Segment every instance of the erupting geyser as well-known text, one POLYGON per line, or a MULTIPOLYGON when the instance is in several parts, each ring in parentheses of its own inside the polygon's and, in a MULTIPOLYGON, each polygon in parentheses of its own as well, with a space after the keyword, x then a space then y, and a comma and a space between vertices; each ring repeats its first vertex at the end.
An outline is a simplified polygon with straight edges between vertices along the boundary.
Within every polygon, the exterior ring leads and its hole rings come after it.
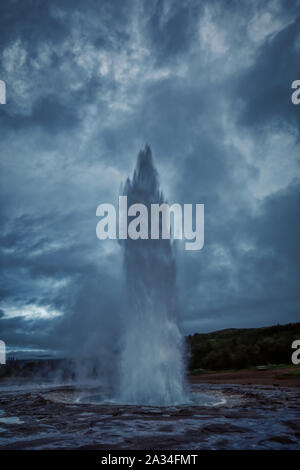
MULTIPOLYGON (((176 282, 176 267, 170 239, 162 240, 141 239, 133 240, 129 238, 121 241, 124 251, 124 263, 127 301, 123 314, 124 323, 123 328, 124 333, 121 351, 120 384, 120 397, 123 402, 135 404, 167 405, 185 402, 184 391, 184 374, 183 339, 178 326, 178 308, 176 282)), ((124 189, 124 193, 128 198, 128 204, 141 203, 149 208, 151 203, 160 204, 164 202, 162 193, 159 187, 157 172, 153 165, 150 147, 146 146, 144 150, 139 153, 137 164, 132 180, 127 179, 124 189)), ((149 217, 149 231, 152 225, 149 217)))

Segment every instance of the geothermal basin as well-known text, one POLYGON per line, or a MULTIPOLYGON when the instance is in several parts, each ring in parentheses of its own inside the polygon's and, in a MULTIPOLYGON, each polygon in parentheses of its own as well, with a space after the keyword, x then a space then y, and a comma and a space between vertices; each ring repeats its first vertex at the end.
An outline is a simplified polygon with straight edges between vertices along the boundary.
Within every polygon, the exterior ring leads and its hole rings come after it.
POLYGON ((212 449, 300 449, 300 419, 299 406, 300 392, 299 388, 285 387, 208 384, 191 384, 188 402, 175 404, 171 406, 139 406, 118 402, 109 398, 111 391, 97 384, 53 384, 45 382, 28 384, 19 379, 2 380, 0 403, 0 449, 133 449, 154 450, 181 449, 197 450, 212 449))

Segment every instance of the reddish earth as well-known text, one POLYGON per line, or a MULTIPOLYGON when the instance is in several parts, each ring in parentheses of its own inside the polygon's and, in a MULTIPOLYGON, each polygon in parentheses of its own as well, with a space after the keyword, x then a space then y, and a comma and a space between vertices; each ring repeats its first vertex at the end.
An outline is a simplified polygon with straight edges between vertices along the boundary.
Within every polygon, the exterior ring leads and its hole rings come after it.
POLYGON ((248 385, 269 385, 289 387, 300 387, 300 375, 297 377, 289 377, 288 374, 294 374, 297 370, 300 374, 300 367, 293 368, 282 368, 267 370, 250 370, 230 371, 210 373, 205 373, 195 376, 189 376, 189 380, 193 383, 229 384, 248 385))

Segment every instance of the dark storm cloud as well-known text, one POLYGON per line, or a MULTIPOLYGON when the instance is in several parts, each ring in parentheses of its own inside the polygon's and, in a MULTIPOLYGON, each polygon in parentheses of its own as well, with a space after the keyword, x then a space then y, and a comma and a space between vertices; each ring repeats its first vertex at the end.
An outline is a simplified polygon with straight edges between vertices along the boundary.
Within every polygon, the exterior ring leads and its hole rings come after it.
POLYGON ((238 77, 238 83, 236 88, 237 96, 245 103, 240 117, 241 121, 245 126, 255 126, 258 130, 262 126, 276 125, 279 129, 284 125, 291 124, 297 127, 299 133, 300 125, 300 118, 299 109, 291 101, 291 96, 292 92, 291 85, 300 75, 299 52, 300 54, 300 10, 299 15, 292 24, 290 24, 276 35, 269 37, 260 49, 257 58, 252 67, 248 68, 242 75, 238 77))
POLYGON ((34 124, 43 126, 47 128, 51 132, 56 132, 62 128, 67 129, 74 127, 78 121, 76 114, 72 108, 71 109, 56 101, 53 95, 42 97, 39 101, 35 106, 33 110, 32 119, 34 124))
POLYGON ((254 326, 279 322, 282 317, 290 321, 297 321, 299 317, 298 288, 300 281, 299 265, 300 259, 299 244, 300 228, 298 220, 298 212, 300 191, 298 185, 291 185, 290 187, 267 198, 261 205, 259 213, 254 216, 247 213, 239 212, 236 218, 227 221, 227 227, 214 226, 202 254, 202 262, 198 266, 191 257, 186 264, 183 259, 186 269, 183 274, 194 281, 189 285, 186 281, 183 294, 185 301, 191 303, 191 317, 188 322, 196 318, 197 314, 205 329, 209 329, 210 319, 215 318, 223 328, 234 319, 240 327, 250 322, 254 326), (213 247, 216 242, 225 249, 226 258, 224 263, 224 253, 221 249, 216 257, 213 253, 213 247), (194 289, 196 285, 201 286, 195 295, 194 289), (216 241, 215 232, 220 239, 216 241))
POLYGON ((47 131, 50 134, 60 132, 64 129, 64 133, 73 128, 78 124, 78 115, 77 108, 67 106, 59 101, 56 96, 50 95, 39 98, 38 101, 34 104, 31 115, 14 114, 10 115, 4 112, 0 114, 0 123, 3 127, 6 126, 16 130, 24 128, 26 129, 34 127, 40 127, 47 131))
POLYGON ((22 345, 22 348, 48 348, 50 343, 51 346, 58 347, 59 343, 55 341, 55 337, 51 338, 51 333, 53 333, 53 320, 45 319, 41 319, 29 320, 23 317, 18 317, 10 318, 0 317, 0 330, 2 339, 3 339, 8 347, 13 347, 22 345))
POLYGON ((147 22, 146 29, 148 33, 158 61, 160 63, 176 58, 181 53, 186 53, 194 40, 199 14, 202 8, 201 2, 176 2, 170 9, 170 4, 162 0, 147 3, 146 8, 149 13, 149 18, 147 22))
POLYGON ((3 315, 0 319, 1 337, 6 335, 8 343, 67 349, 74 354, 80 349, 87 355, 98 349, 106 356, 117 343, 118 317, 122 300, 122 255, 119 244, 99 242, 95 235, 97 205, 103 202, 116 202, 120 186, 131 173, 139 149, 146 142, 151 144, 163 191, 170 202, 205 203, 205 244, 203 250, 193 253, 183 251, 180 244, 176 244, 182 328, 187 332, 295 321, 299 307, 298 283, 299 195, 298 162, 295 131, 299 126, 299 108, 291 104, 291 82, 299 77, 299 2, 215 2, 163 1, 148 2, 74 1, 65 0, 46 2, 2 2, 0 7, 1 29, 0 78, 7 81, 8 104, 0 108, 2 171, 1 194, 1 259, 3 270, 1 289, 3 315))
POLYGON ((55 43, 61 41, 66 32, 62 19, 54 18, 51 12, 51 2, 43 1, 28 0, 25 2, 21 0, 8 0, 0 4, 0 42, 8 44, 15 39, 19 37, 22 41, 26 41, 32 48, 39 41, 47 40, 55 43))

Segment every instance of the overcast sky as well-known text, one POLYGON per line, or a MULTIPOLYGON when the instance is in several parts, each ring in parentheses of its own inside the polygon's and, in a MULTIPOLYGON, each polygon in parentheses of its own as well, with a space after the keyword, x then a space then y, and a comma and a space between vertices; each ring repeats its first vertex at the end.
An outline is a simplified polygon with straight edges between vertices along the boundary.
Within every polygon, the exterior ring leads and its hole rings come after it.
POLYGON ((291 82, 300 78, 300 3, 292 0, 246 1, 74 0, 4 0, 0 4, 0 77, 7 85, 7 104, 0 107, 1 199, 1 272, 0 337, 10 346, 52 349, 68 347, 95 348, 111 343, 118 328, 118 314, 122 300, 122 250, 117 241, 99 241, 96 237, 96 208, 100 203, 117 201, 120 186, 133 171, 138 152, 146 143, 150 144, 163 191, 169 202, 205 203, 205 245, 201 251, 185 251, 180 242, 176 247, 181 326, 184 333, 204 332, 231 327, 253 327, 299 321, 299 239, 299 151, 300 107, 291 103, 291 82))

